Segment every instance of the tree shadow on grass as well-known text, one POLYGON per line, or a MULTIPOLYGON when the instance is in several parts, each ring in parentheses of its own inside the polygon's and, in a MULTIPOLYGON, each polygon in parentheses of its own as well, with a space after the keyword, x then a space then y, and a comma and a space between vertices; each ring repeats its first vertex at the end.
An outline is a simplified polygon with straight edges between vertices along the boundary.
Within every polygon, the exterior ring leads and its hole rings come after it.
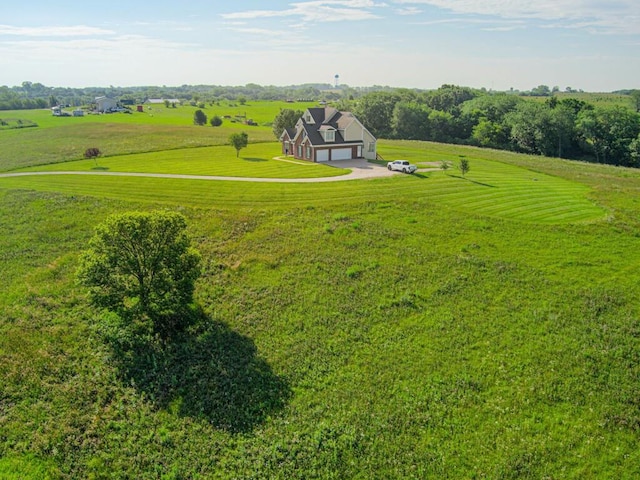
POLYGON ((254 157, 241 157, 243 161, 244 160, 250 162, 264 162, 268 161, 267 159, 254 157))
POLYGON ((193 333, 185 333, 163 345, 147 342, 138 345, 117 363, 126 382, 133 385, 158 407, 179 415, 205 420, 217 427, 233 433, 247 433, 284 407, 291 396, 291 391, 287 382, 275 374, 265 360, 260 358, 252 340, 233 331, 222 323, 205 318, 206 326, 193 333))
POLYGON ((411 175, 422 179, 428 179, 430 178, 430 174, 429 173, 421 172, 416 172, 411 175))
POLYGON ((454 175, 448 174, 450 177, 457 178, 482 186, 490 187, 491 188, 495 188, 495 186, 493 185, 488 184, 472 180, 466 177, 463 177, 459 175, 454 175))

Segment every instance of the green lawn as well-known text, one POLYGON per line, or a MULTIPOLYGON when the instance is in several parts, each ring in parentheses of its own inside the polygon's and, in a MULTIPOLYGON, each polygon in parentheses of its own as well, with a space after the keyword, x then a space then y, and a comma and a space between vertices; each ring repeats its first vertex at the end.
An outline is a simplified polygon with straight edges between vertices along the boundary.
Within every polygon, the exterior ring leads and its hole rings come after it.
MULTIPOLYGON (((562 223, 601 220, 607 215, 607 211, 589 199, 589 188, 576 182, 495 161, 472 158, 472 170, 464 179, 454 170, 444 173, 440 171, 364 181, 310 184, 268 184, 165 179, 60 175, 0 178, 0 186, 63 192, 134 201, 140 201, 209 207, 215 205, 244 206, 256 205, 265 208, 273 208, 366 202, 395 202, 407 205, 407 215, 414 215, 413 201, 425 199, 432 203, 431 209, 443 206, 471 213, 532 223, 562 223)), ((217 147, 125 156, 98 160, 98 168, 93 161, 65 163, 65 170, 91 171, 96 168, 110 171, 168 173, 283 178, 303 178, 335 175, 348 172, 324 165, 298 164, 269 159, 270 155, 277 152, 277 145, 261 144, 248 147, 242 158, 236 159, 234 150, 229 147, 217 147)), ((39 166, 34 170, 59 170, 58 164, 44 168, 39 166)))
MULTIPOLYGON (((422 162, 468 158, 471 168, 465 179, 455 169, 380 179, 323 183, 262 183, 73 175, 0 178, 0 427, 0 478, 100 478, 449 479, 470 478, 521 479, 636 478, 640 476, 640 204, 640 175, 634 170, 430 143, 381 141, 382 155, 422 162), (187 216, 190 236, 203 257, 204 270, 195 294, 203 315, 200 325, 162 349, 146 349, 123 358, 114 356, 101 341, 85 292, 74 280, 79 257, 97 224, 111 213, 161 208, 176 210, 187 216)), ((194 172, 235 161, 224 146, 101 158, 98 163, 106 169, 185 169, 184 154, 194 172), (197 154, 211 151, 211 162, 197 154)), ((237 162, 266 176, 274 143, 248 146, 237 162)), ((65 168, 89 169, 92 162, 64 164, 65 168)))
POLYGON ((312 163, 283 157, 279 143, 259 143, 250 145, 240 151, 238 157, 234 148, 228 145, 222 146, 181 149, 158 152, 124 155, 40 166, 27 168, 19 171, 53 171, 126 172, 201 175, 274 178, 309 178, 344 175, 349 170, 334 168, 327 165, 312 163))

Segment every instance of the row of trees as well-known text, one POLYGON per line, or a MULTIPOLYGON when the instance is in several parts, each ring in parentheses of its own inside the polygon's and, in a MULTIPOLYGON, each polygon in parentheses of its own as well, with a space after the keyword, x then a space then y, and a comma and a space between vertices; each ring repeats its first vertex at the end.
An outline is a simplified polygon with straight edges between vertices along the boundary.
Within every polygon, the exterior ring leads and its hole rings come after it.
POLYGON ((204 104, 224 100, 242 103, 248 100, 325 100, 330 101, 342 98, 356 98, 371 91, 392 90, 391 88, 378 86, 354 88, 342 85, 337 89, 329 84, 308 84, 289 86, 263 86, 252 83, 242 86, 190 85, 175 86, 101 87, 69 88, 46 86, 42 84, 25 81, 19 86, 0 86, 0 110, 8 110, 44 108, 61 104, 76 107, 92 103, 98 96, 107 96, 134 103, 141 103, 150 98, 176 99, 183 103, 204 104))
MULTIPOLYGON (((350 107, 376 137, 421 140, 474 145, 556 157, 591 160, 610 164, 640 167, 640 115, 631 109, 621 106, 601 107, 573 98, 558 100, 557 96, 535 101, 510 94, 490 94, 464 87, 446 85, 435 91, 422 93, 408 90, 400 90, 393 92, 376 92, 365 95, 350 107)), ((640 108, 640 90, 638 94, 638 108, 640 108)))

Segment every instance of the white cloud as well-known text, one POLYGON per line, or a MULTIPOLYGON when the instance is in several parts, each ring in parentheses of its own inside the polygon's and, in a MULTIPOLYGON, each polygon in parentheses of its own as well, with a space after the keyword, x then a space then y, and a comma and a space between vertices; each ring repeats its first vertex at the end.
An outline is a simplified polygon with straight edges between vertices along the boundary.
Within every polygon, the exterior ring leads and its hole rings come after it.
POLYGON ((483 31, 492 32, 508 32, 523 28, 523 26, 513 25, 509 26, 500 26, 488 27, 482 28, 483 31))
POLYGON ((289 36, 291 32, 287 31, 282 31, 273 30, 262 28, 240 27, 234 27, 229 29, 243 34, 247 34, 272 37, 273 36, 289 36))
POLYGON ((498 16, 505 18, 520 18, 563 21, 563 27, 587 27, 605 33, 640 34, 640 3, 636 0, 617 0, 613 2, 602 0, 452 0, 395 0, 395 4, 408 5, 429 5, 447 10, 459 14, 472 14, 498 16))
POLYGON ((399 15, 406 16, 416 15, 422 13, 422 12, 423 11, 416 7, 405 7, 407 8, 402 8, 396 9, 396 13, 399 15))
POLYGON ((106 35, 111 35, 115 33, 114 31, 93 27, 80 25, 74 26, 52 26, 30 27, 20 27, 8 25, 0 25, 0 35, 8 35, 26 37, 62 37, 83 36, 106 35))
POLYGON ((225 14, 221 14, 223 18, 232 20, 241 19, 273 18, 280 17, 300 17, 303 22, 328 22, 351 21, 376 19, 380 17, 369 10, 374 7, 382 7, 386 4, 379 4, 371 0, 314 0, 314 1, 291 3, 289 8, 285 10, 255 10, 225 14))

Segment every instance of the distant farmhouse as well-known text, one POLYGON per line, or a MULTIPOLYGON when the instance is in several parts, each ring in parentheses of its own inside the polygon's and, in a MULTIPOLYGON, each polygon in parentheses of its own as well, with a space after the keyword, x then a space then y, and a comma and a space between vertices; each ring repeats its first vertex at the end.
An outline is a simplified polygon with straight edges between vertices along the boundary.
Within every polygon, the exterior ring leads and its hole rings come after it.
POLYGON ((342 112, 332 107, 308 108, 293 129, 287 129, 281 134, 282 153, 286 155, 292 155, 297 159, 302 159, 314 162, 323 162, 364 158, 368 160, 376 159, 376 139, 358 120, 351 112, 342 112))
POLYGON ((107 113, 112 111, 118 108, 118 102, 116 99, 104 96, 95 98, 95 102, 97 106, 96 110, 101 113, 107 113))

